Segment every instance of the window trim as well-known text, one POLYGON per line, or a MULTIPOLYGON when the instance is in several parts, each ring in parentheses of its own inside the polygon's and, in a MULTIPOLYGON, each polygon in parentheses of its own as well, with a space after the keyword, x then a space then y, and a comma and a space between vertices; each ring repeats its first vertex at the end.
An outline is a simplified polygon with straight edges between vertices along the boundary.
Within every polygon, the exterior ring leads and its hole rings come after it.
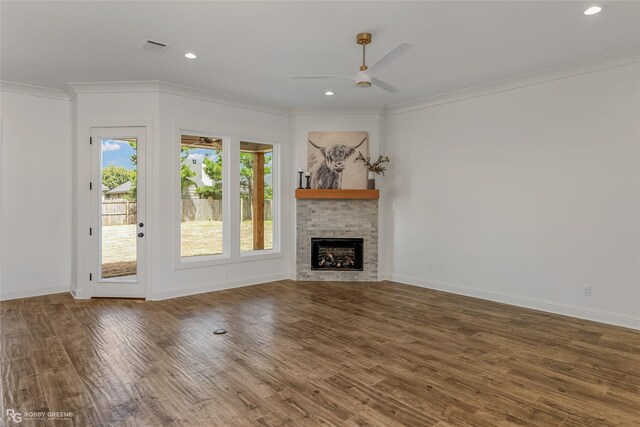
POLYGON ((282 147, 280 142, 259 133, 235 132, 208 125, 177 123, 173 124, 172 152, 173 156, 171 163, 173 180, 171 201, 173 201, 173 269, 180 270, 198 268, 284 258, 281 246, 281 215, 282 211, 281 184, 282 147), (185 134, 223 138, 223 197, 222 201, 223 223, 223 255, 207 255, 191 257, 181 257, 181 199, 180 176, 180 159, 181 137, 185 134), (273 205, 273 248, 268 250, 240 251, 240 217, 240 141, 259 141, 273 146, 272 175, 273 196, 275 201, 273 205))
POLYGON ((210 128, 204 130, 202 126, 178 126, 174 136, 174 157, 172 164, 174 183, 173 187, 174 229, 174 269, 211 265, 215 265, 231 257, 229 241, 229 221, 224 219, 229 218, 229 160, 228 155, 231 138, 228 132, 223 132, 210 128), (180 167, 181 137, 185 134, 221 138, 222 142, 223 169, 222 174, 222 187, 223 191, 222 204, 222 254, 183 257, 181 251, 181 231, 182 199, 180 167))

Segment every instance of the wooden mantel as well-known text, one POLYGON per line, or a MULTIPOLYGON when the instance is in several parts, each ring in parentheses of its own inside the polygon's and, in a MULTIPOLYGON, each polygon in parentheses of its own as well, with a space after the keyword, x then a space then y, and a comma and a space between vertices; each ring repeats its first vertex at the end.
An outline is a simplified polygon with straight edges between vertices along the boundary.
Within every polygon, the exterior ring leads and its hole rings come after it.
POLYGON ((298 199, 379 199, 379 190, 377 189, 370 190, 360 189, 296 189, 295 196, 298 199))

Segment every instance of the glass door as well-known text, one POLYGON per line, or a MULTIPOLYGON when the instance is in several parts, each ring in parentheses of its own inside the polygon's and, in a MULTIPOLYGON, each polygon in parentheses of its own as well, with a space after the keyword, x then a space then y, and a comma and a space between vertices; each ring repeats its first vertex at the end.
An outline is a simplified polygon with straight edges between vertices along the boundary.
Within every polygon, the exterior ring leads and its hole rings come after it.
POLYGON ((92 196, 94 226, 90 231, 93 240, 92 297, 145 297, 144 264, 144 238, 146 231, 144 220, 144 142, 145 127, 117 128, 91 128, 92 181, 90 185, 92 196))

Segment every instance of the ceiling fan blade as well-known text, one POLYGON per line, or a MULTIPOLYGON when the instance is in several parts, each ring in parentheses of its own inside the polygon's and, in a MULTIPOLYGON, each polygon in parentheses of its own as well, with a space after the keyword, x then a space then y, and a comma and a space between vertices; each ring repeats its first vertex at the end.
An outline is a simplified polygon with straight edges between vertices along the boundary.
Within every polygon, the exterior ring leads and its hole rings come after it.
POLYGON ((291 79, 321 79, 340 78, 345 79, 354 80, 354 78, 345 76, 331 75, 289 75, 290 80, 291 79))
POLYGON ((380 58, 368 68, 368 73, 374 73, 378 71, 382 68, 390 63, 411 49, 414 45, 408 42, 403 42, 398 45, 392 49, 380 58))
POLYGON ((400 90, 376 78, 372 77, 371 79, 371 83, 387 91, 392 93, 396 93, 400 90))

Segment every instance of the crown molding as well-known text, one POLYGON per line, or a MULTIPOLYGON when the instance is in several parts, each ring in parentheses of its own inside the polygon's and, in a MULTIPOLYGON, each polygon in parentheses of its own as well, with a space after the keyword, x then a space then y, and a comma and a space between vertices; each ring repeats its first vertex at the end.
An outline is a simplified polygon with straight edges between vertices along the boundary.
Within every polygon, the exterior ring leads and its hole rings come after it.
POLYGON ((289 110, 289 116, 308 115, 380 115, 384 113, 385 109, 384 107, 294 107, 289 110))
POLYGON ((510 78, 467 88, 434 96, 387 106, 386 115, 394 115, 478 97, 567 78, 640 62, 640 49, 633 49, 613 54, 532 73, 525 74, 510 78))
POLYGON ((297 107, 289 108, 263 104, 249 100, 180 85, 159 81, 91 82, 76 82, 68 83, 65 91, 54 89, 0 80, 0 91, 67 101, 72 100, 79 94, 114 93, 163 93, 222 105, 284 116, 315 115, 393 115, 473 98, 594 72, 640 62, 640 49, 633 49, 614 54, 501 80, 429 97, 386 106, 366 107, 297 107))
POLYGON ((121 93, 136 93, 159 92, 159 81, 124 81, 122 82, 69 82, 66 86, 66 91, 72 99, 81 94, 121 93))
POLYGON ((288 116, 288 109, 259 103, 253 101, 198 89, 180 85, 159 81, 130 81, 128 82, 85 82, 67 83, 67 90, 71 99, 80 94, 121 93, 160 93, 183 97, 227 106, 262 112, 284 116, 288 116))
POLYGON ((5 81, 0 81, 0 91, 4 92, 8 92, 31 96, 60 100, 70 101, 70 98, 64 91, 60 90, 30 85, 5 81))
POLYGON ((245 99, 217 93, 202 90, 170 83, 163 82, 159 82, 160 92, 173 95, 180 96, 223 105, 257 111, 274 114, 282 116, 288 116, 288 108, 265 104, 245 99))

